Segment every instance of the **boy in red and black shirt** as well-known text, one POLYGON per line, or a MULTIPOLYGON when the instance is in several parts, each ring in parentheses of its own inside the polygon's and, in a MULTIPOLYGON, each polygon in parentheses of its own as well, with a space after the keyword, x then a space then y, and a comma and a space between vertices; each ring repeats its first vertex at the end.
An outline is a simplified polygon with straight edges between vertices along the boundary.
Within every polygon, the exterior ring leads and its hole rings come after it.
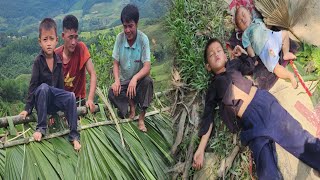
POLYGON ((82 103, 79 104, 84 105, 85 100, 86 96, 86 71, 88 71, 90 78, 90 88, 88 98, 86 102, 86 106, 90 108, 91 112, 93 112, 95 106, 93 102, 96 86, 96 75, 92 61, 88 49, 84 43, 78 41, 78 20, 75 16, 71 15, 67 15, 63 20, 63 26, 62 39, 64 40, 64 44, 56 49, 55 48, 55 53, 60 57, 63 63, 64 79, 65 90, 75 93, 76 99, 82 103))

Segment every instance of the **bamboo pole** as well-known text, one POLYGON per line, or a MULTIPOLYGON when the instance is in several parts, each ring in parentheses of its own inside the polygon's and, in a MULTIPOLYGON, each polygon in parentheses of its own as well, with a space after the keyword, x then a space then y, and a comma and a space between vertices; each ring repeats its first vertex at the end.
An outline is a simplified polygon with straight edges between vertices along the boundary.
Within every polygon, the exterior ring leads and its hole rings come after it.
MULTIPOLYGON (((0 128, 9 126, 8 125, 8 119, 12 119, 14 125, 26 123, 35 122, 37 121, 37 118, 33 115, 31 114, 24 119, 19 115, 7 117, 0 118, 0 128)), ((83 107, 77 107, 77 114, 81 116, 82 116, 88 113, 88 111, 86 107, 82 106, 83 107)), ((95 105, 95 109, 94 112, 99 112, 99 108, 98 105, 95 105)), ((63 116, 63 112, 59 112, 57 113, 59 116, 63 116)))
MULTIPOLYGON (((30 138, 25 138, 9 142, 0 143, 0 149, 6 148, 18 145, 25 144, 35 141, 33 137, 28 137, 30 138)), ((79 131, 95 127, 106 125, 111 125, 116 123, 112 121, 101 121, 103 122, 99 122, 86 125, 79 127, 78 126, 78 131, 79 131)), ((58 137, 63 136, 69 134, 70 130, 66 130, 62 131, 50 134, 42 138, 42 140, 44 140, 58 137)), ((146 115, 146 117, 161 113, 162 112, 169 111, 170 109, 170 107, 165 107, 160 110, 156 110, 151 112, 147 112, 146 115)), ((133 119, 121 119, 117 122, 120 123, 124 123, 131 122, 137 120, 138 120, 139 117, 137 116, 133 119)))

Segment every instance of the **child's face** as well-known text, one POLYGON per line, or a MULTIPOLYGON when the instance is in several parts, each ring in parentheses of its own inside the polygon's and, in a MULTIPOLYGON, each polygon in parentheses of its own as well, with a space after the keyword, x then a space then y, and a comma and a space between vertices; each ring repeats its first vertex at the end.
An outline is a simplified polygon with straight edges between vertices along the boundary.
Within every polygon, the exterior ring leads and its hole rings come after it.
POLYGON ((206 68, 208 71, 212 71, 217 74, 225 68, 226 60, 227 62, 227 57, 222 47, 219 42, 214 42, 210 44, 207 50, 207 59, 208 63, 206 64, 206 68))
POLYGON ((47 56, 52 56, 55 48, 58 42, 58 37, 57 39, 56 33, 54 28, 52 28, 48 30, 44 29, 41 30, 41 35, 39 39, 39 44, 44 52, 47 56))
POLYGON ((249 26, 252 20, 250 12, 245 8, 244 7, 240 7, 238 10, 238 11, 236 19, 238 27, 241 31, 245 31, 249 26))

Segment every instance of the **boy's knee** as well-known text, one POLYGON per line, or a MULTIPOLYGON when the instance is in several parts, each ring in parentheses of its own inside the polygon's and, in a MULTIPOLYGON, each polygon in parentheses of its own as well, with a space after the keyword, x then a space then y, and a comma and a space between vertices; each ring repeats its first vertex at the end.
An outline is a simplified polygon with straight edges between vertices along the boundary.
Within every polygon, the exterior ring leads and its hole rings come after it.
POLYGON ((36 89, 35 93, 37 94, 41 92, 46 92, 44 93, 48 92, 50 87, 48 87, 50 86, 45 83, 43 83, 36 89))
POLYGON ((153 79, 149 76, 147 76, 143 79, 144 83, 144 84, 148 85, 152 85, 153 83, 153 79))
POLYGON ((70 92, 69 96, 72 101, 76 101, 75 93, 74 92, 70 92))
POLYGON ((114 96, 115 98, 112 88, 110 88, 108 94, 108 98, 110 101, 114 100, 114 96))

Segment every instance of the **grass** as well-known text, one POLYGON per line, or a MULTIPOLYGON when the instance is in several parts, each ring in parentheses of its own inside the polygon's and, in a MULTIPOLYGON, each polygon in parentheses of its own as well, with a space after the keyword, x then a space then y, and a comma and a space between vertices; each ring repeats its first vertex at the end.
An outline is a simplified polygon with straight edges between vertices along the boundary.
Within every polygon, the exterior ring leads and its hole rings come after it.
POLYGON ((158 64, 153 65, 151 69, 151 75, 154 81, 154 86, 155 92, 162 91, 170 88, 171 82, 171 73, 172 61, 165 61, 164 63, 158 64))

